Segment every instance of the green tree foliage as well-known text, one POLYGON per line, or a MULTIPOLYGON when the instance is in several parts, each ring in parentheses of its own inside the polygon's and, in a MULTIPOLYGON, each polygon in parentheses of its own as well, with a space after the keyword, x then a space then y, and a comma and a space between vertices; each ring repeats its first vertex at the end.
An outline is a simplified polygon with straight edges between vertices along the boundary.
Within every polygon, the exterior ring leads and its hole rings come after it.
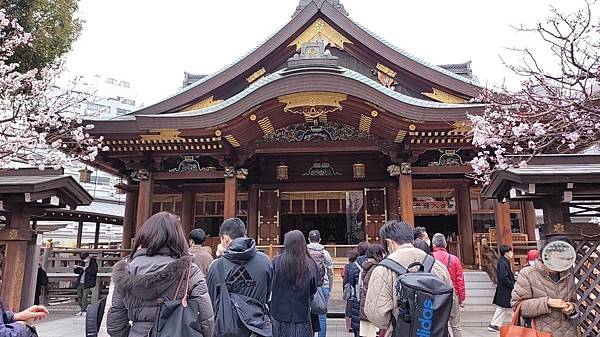
POLYGON ((63 55, 71 49, 71 45, 79 36, 83 21, 75 17, 78 6, 78 0, 0 0, 0 7, 5 8, 8 16, 16 19, 26 32, 30 32, 33 37, 31 45, 20 47, 10 61, 20 64, 20 71, 25 71, 35 68, 41 68, 53 64, 63 55))

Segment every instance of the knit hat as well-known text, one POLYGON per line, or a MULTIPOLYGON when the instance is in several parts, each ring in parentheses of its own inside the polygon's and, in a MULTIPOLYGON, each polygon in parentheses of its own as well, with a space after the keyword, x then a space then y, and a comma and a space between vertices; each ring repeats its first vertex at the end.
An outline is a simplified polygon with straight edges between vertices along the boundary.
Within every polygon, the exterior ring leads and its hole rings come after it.
POLYGON ((534 261, 540 258, 540 251, 539 253, 537 249, 533 249, 527 252, 527 261, 534 261))

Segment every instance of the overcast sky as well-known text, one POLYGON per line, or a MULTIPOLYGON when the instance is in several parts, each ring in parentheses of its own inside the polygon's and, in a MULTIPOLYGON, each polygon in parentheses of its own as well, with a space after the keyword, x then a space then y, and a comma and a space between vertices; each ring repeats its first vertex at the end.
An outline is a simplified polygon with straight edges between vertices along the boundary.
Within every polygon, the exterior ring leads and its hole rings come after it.
MULTIPOLYGON (((71 73, 90 75, 97 74, 131 82, 138 95, 138 102, 148 105, 172 94, 181 87, 184 72, 211 74, 234 61, 264 40, 289 21, 298 1, 294 0, 231 0, 227 1, 189 0, 81 0, 79 16, 85 20, 82 33, 67 58, 67 67, 71 73)), ((434 64, 457 63, 471 60, 474 73, 484 85, 498 83, 506 78, 514 84, 515 79, 501 63, 499 55, 510 57, 506 47, 537 45, 535 37, 516 33, 509 25, 533 24, 547 16, 550 3, 569 11, 581 4, 582 0, 515 0, 493 1, 469 0, 440 0, 418 1, 394 0, 341 0, 353 19, 398 47, 434 64)))

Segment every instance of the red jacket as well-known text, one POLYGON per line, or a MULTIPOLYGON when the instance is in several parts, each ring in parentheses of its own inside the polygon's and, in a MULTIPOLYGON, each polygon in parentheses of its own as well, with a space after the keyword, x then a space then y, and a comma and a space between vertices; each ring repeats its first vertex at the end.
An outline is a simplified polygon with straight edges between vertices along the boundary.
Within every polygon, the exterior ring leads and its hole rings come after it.
POLYGON ((436 247, 433 251, 433 256, 439 261, 445 265, 448 269, 453 283, 454 288, 458 295, 461 302, 464 302, 466 297, 465 287, 464 276, 462 265, 458 257, 448 253, 446 249, 436 247))

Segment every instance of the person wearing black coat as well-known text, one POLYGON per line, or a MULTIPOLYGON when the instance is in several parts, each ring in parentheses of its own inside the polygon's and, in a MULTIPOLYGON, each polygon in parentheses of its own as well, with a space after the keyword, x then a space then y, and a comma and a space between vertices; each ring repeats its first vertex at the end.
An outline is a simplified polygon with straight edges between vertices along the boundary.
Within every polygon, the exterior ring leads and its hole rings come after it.
POLYGON ((368 242, 364 241, 357 246, 357 250, 359 255, 353 263, 348 265, 343 283, 344 287, 348 282, 355 290, 355 297, 348 300, 348 312, 351 318, 351 327, 356 337, 360 336, 360 284, 359 280, 362 269, 362 264, 368 259, 366 256, 366 252, 370 245, 368 242))
POLYGON ((81 310, 77 315, 85 314, 88 306, 88 297, 92 288, 96 287, 96 281, 98 269, 98 266, 95 258, 91 257, 88 253, 82 253, 80 257, 84 264, 84 266, 79 265, 75 266, 74 272, 79 275, 77 282, 77 295, 78 303, 81 309, 81 310))
POLYGON ((504 323, 506 317, 512 317, 511 295, 516 281, 512 269, 510 260, 513 256, 512 248, 506 245, 502 245, 499 250, 501 255, 497 264, 497 286, 493 302, 497 307, 491 322, 487 329, 491 331, 499 331, 499 327, 504 323))

